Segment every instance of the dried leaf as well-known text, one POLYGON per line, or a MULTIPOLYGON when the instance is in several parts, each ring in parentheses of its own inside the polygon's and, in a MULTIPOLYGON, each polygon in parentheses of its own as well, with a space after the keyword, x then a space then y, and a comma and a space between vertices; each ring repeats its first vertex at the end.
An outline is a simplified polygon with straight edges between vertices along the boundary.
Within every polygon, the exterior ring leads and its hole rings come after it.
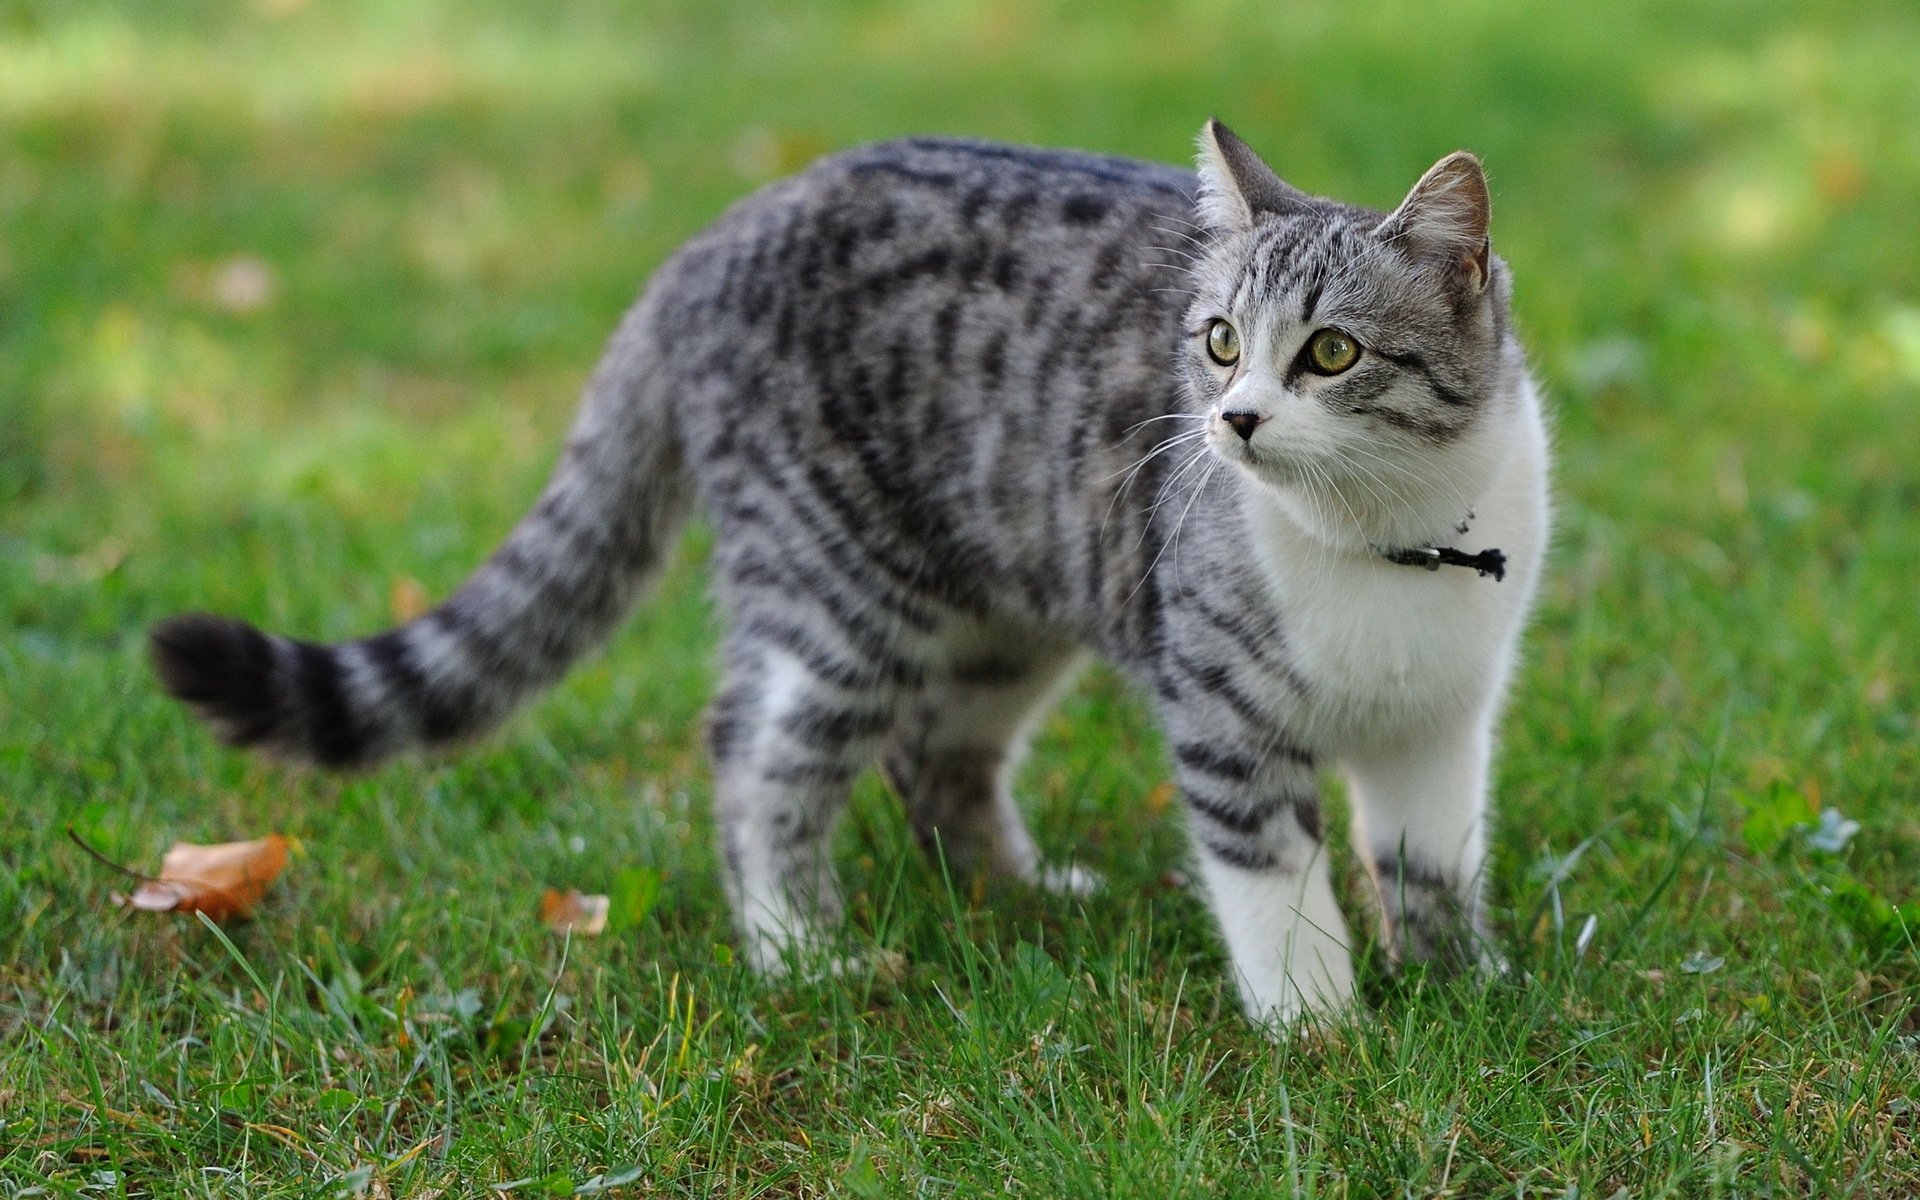
POLYGON ((540 916, 542 923, 556 932, 565 933, 570 932, 580 936, 599 935, 607 926, 611 902, 607 895, 595 894, 589 895, 570 889, 564 893, 550 887, 543 894, 540 904, 540 916))
POLYGON ((406 623, 422 616, 431 608, 429 596, 425 587, 419 580, 409 576, 401 575, 394 578, 390 586, 389 598, 390 614, 395 623, 406 623))
POLYGON ((277 834, 249 841, 207 845, 176 843, 165 855, 159 877, 146 880, 129 896, 116 898, 123 906, 148 911, 162 912, 203 913, 216 922, 247 915, 287 864, 289 842, 277 834))

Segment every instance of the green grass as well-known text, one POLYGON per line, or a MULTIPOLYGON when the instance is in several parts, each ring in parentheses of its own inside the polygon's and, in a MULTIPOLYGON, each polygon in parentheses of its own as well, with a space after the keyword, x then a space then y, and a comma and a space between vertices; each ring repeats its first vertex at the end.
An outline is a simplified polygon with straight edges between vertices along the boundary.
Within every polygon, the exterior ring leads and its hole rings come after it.
POLYGON ((1443 6, 1409 19, 1380 4, 997 3, 567 6, 472 3, 44 3, 0 2, 0 1194, 179 1196, 466 1195, 531 1177, 517 1194, 559 1194, 610 1171, 629 1195, 1425 1196, 1898 1195, 1920 1190, 1920 962, 1905 932, 1920 880, 1920 471, 1920 273, 1911 206, 1920 189, 1919 11, 1909 2, 1443 6), (861 785, 841 845, 859 936, 903 955, 901 974, 772 989, 729 962, 697 734, 715 634, 695 535, 663 590, 607 651, 496 740, 456 759, 338 780, 276 769, 220 749, 159 695, 142 659, 142 629, 162 614, 206 606, 314 637, 381 627, 396 578, 446 593, 531 503, 602 340, 653 264, 737 195, 824 150, 903 131, 952 131, 1182 160, 1207 113, 1222 114, 1303 187, 1385 205, 1443 151, 1471 145, 1491 164, 1499 245, 1558 425, 1559 537, 1503 742, 1494 892, 1514 979, 1493 987, 1369 976, 1369 1008, 1276 1047, 1240 1021, 1203 908, 1165 879, 1185 853, 1156 735, 1127 687, 1096 672, 1047 726, 1022 784, 1045 848, 1103 869, 1114 886, 1091 900, 950 892, 873 782, 861 785), (254 920, 225 930, 112 909, 115 878, 66 840, 69 825, 116 860, 150 867, 169 844, 288 832, 303 850, 254 920), (622 931, 566 946, 534 919, 541 888, 628 886, 659 871, 658 903, 622 931), (1792 826, 1822 804, 1862 823, 1850 846, 1827 854, 1792 826))

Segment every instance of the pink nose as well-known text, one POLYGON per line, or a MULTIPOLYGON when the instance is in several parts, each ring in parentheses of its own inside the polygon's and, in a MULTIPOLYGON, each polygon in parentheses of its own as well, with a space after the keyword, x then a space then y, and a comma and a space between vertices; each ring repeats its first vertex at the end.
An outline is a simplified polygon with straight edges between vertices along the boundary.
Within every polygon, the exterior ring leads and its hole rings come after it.
POLYGON ((1255 412, 1224 412, 1221 417, 1244 441, 1250 439, 1256 428, 1264 419, 1255 412))

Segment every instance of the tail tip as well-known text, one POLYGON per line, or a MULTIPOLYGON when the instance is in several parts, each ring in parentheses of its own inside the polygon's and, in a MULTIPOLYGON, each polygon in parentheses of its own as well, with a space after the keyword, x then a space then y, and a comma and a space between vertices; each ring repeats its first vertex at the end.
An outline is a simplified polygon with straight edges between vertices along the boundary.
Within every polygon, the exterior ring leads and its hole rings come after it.
POLYGON ((191 707, 229 745, 251 745, 269 738, 284 716, 273 686, 273 645, 267 636, 247 623, 200 613, 172 617, 155 625, 149 635, 149 656, 165 693, 191 707))

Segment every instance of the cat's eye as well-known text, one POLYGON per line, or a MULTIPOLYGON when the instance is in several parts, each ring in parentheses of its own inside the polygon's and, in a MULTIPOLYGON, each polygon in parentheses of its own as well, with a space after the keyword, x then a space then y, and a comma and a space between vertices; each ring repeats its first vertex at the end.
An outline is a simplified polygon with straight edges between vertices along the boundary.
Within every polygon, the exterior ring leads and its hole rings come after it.
POLYGON ((1326 328, 1315 332, 1307 343, 1305 356, 1308 367, 1317 374, 1330 376, 1342 373, 1352 367, 1359 357, 1360 347, 1352 337, 1336 329, 1326 328))
POLYGON ((1216 364, 1229 367, 1237 363, 1240 353, 1238 333, 1228 321, 1216 319, 1209 326, 1206 336, 1207 352, 1216 364))

